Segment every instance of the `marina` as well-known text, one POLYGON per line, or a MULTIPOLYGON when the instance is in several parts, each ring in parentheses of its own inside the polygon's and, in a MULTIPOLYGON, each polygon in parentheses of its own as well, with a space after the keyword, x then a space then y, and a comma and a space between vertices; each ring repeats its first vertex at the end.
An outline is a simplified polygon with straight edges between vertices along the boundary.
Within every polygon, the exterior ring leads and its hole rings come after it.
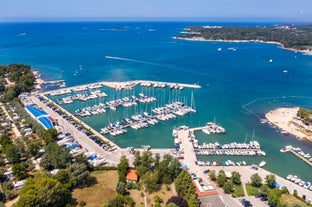
MULTIPOLYGON (((128 82, 102 82, 90 84, 68 88, 60 89, 48 92, 43 92, 45 96, 56 103, 59 107, 63 107, 70 111, 73 115, 85 118, 96 116, 102 116, 104 120, 98 132, 104 135, 106 134, 114 137, 128 133, 129 129, 136 130, 156 125, 160 122, 166 122, 173 119, 177 119, 190 113, 196 113, 194 101, 193 92, 182 90, 185 88, 195 89, 201 86, 176 83, 145 81, 130 81, 128 82), (74 111, 70 108, 73 106, 75 107, 74 111)), ((212 132, 215 130, 225 130, 211 124, 207 128, 212 132)))

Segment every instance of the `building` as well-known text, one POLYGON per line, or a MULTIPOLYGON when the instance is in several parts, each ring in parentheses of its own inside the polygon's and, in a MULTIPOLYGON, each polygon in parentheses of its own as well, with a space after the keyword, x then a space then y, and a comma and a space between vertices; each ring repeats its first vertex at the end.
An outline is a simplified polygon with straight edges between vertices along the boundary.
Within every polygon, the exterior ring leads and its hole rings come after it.
POLYGON ((136 172, 137 171, 133 169, 129 169, 127 172, 126 179, 127 182, 138 182, 138 176, 136 172))

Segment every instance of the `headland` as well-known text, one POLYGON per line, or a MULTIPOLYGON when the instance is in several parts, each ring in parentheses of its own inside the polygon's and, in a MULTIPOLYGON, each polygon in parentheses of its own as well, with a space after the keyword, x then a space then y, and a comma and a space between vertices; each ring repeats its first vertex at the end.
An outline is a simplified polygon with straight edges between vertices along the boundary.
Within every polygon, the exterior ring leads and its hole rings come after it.
POLYGON ((286 135, 291 134, 295 136, 300 139, 304 139, 312 143, 312 136, 308 133, 304 127, 304 123, 297 117, 297 113, 299 109, 299 107, 296 107, 292 108, 278 108, 267 113, 266 114, 265 116, 269 122, 276 126, 282 130, 281 133, 282 133, 286 135))
POLYGON ((259 26, 255 27, 237 26, 197 26, 185 28, 183 32, 179 35, 173 38, 178 39, 196 41, 207 41, 230 42, 258 42, 270 44, 278 44, 281 48, 298 52, 302 52, 309 55, 312 55, 312 39, 308 37, 312 32, 312 25, 301 25, 295 26, 291 25, 278 25, 276 26, 259 26))

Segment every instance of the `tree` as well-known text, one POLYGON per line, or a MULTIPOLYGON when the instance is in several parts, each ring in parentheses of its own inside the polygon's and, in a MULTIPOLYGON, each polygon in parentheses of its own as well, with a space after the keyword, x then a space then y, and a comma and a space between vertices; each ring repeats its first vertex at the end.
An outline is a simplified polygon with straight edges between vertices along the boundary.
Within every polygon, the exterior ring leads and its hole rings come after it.
POLYGON ((52 169, 59 168, 64 168, 65 166, 71 162, 71 155, 69 154, 69 150, 66 148, 60 147, 57 143, 53 142, 50 142, 45 148, 45 153, 42 157, 40 164, 43 167, 50 170, 52 169))
POLYGON ((14 176, 21 180, 26 178, 27 176, 26 169, 24 165, 19 163, 15 163, 12 168, 12 172, 14 176))
POLYGON ((231 181, 232 179, 233 184, 237 185, 241 185, 241 176, 238 172, 234 171, 233 173, 232 171, 231 181))
POLYGON ((179 207, 188 207, 187 201, 182 198, 178 196, 172 196, 171 199, 170 197, 166 203, 166 206, 168 207, 170 203, 171 204, 172 203, 179 207))
POLYGON ((126 174, 129 167, 128 161, 124 155, 120 158, 120 162, 117 166, 118 173, 119 177, 119 182, 125 182, 126 180, 126 174))
POLYGON ((133 164, 136 168, 137 167, 141 165, 141 160, 140 162, 141 158, 140 155, 140 151, 135 151, 134 155, 134 159, 133 164))
POLYGON ((272 174, 268 175, 265 177, 266 184, 271 188, 274 188, 275 187, 276 179, 274 175, 272 174))
POLYGON ((260 187, 262 184, 262 178, 258 175, 260 174, 256 173, 252 175, 251 178, 251 185, 255 187, 260 187))
POLYGON ((141 165, 149 169, 154 160, 153 159, 152 153, 149 151, 144 151, 141 156, 140 163, 141 161, 141 165))
POLYGON ((55 179, 44 176, 38 176, 40 177, 31 178, 27 180, 21 191, 19 200, 16 205, 18 207, 32 207, 36 206, 45 207, 61 207, 66 206, 70 195, 70 191, 63 186, 62 184, 55 179))
POLYGON ((67 188, 70 189, 72 185, 71 182, 70 178, 70 174, 68 170, 69 169, 60 169, 54 177, 57 180, 67 188))
POLYGON ((39 151, 41 147, 41 142, 39 141, 30 141, 32 142, 28 143, 27 148, 27 150, 32 156, 37 157, 39 156, 39 151))
POLYGON ((125 182, 118 182, 116 188, 117 193, 122 194, 120 195, 125 195, 127 193, 126 186, 125 182))
POLYGON ((2 152, 6 153, 8 147, 12 145, 12 142, 10 138, 7 134, 4 134, 0 136, 0 143, 2 147, 2 152))
POLYGON ((189 207, 197 207, 198 205, 198 201, 195 192, 195 188, 192 182, 192 179, 189 173, 185 171, 181 171, 174 181, 178 195, 187 201, 189 207))
POLYGON ((9 162, 13 164, 14 164, 20 161, 20 157, 18 147, 15 145, 10 145, 7 149, 6 153, 6 157, 9 162))
POLYGON ((230 179, 229 181, 225 182, 223 188, 225 193, 228 194, 232 193, 234 190, 234 185, 232 181, 230 179))
POLYGON ((166 207, 179 207, 179 206, 171 202, 172 203, 167 204, 166 207))
POLYGON ((226 181, 226 176, 224 171, 222 170, 220 170, 217 177, 217 182, 220 187, 224 187, 223 186, 226 181))
POLYGON ((155 156, 154 160, 155 168, 157 168, 159 166, 160 162, 160 158, 161 158, 159 153, 156 153, 155 156))
POLYGON ((45 141, 47 143, 49 143, 55 141, 57 138, 57 130, 53 128, 51 129, 49 129, 43 132, 42 137, 45 141))
POLYGON ((209 175, 209 176, 212 181, 216 181, 217 179, 215 170, 210 170, 209 175))
POLYGON ((86 164, 82 163, 74 163, 70 165, 68 169, 69 173, 70 181, 72 185, 72 187, 76 187, 77 186, 82 187, 87 184, 87 183, 90 179, 90 174, 87 168, 86 164))
POLYGON ((161 161, 156 169, 157 173, 158 172, 160 183, 164 183, 169 184, 177 177, 180 171, 180 167, 181 165, 178 159, 173 157, 170 155, 166 155, 162 158, 164 159, 161 161))
POLYGON ((147 192, 151 193, 156 191, 158 188, 158 184, 157 186, 159 176, 158 176, 157 172, 153 172, 155 173, 148 171, 150 172, 148 172, 144 175, 142 179, 145 186, 147 192))
POLYGON ((108 207, 129 207, 127 206, 131 207, 134 206, 135 203, 131 197, 127 195, 125 196, 121 195, 117 195, 117 197, 109 201, 110 202, 106 205, 103 206, 108 207))

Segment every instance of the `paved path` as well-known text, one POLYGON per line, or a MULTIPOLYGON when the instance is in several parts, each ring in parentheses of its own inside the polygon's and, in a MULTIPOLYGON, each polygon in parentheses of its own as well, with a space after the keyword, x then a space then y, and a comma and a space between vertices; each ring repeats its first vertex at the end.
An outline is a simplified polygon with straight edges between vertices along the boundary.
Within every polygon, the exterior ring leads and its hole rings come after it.
POLYGON ((16 136, 17 137, 18 137, 22 136, 20 132, 14 123, 13 120, 7 111, 2 102, 1 104, 0 104, 3 110, 8 118, 12 123, 12 129, 16 136))
POLYGON ((184 160, 180 161, 184 164, 188 166, 190 173, 195 172, 198 177, 202 178, 205 183, 209 183, 215 187, 219 194, 219 197, 224 204, 224 206, 235 207, 239 207, 241 206, 238 201, 234 199, 230 196, 226 194, 216 186, 212 183, 210 181, 207 176, 203 172, 204 169, 194 163, 197 159, 196 156, 194 152, 193 146, 191 140, 190 142, 188 136, 189 134, 191 129, 185 130, 181 129, 183 130, 178 130, 178 138, 181 144, 180 145, 182 151, 184 151, 184 160))

